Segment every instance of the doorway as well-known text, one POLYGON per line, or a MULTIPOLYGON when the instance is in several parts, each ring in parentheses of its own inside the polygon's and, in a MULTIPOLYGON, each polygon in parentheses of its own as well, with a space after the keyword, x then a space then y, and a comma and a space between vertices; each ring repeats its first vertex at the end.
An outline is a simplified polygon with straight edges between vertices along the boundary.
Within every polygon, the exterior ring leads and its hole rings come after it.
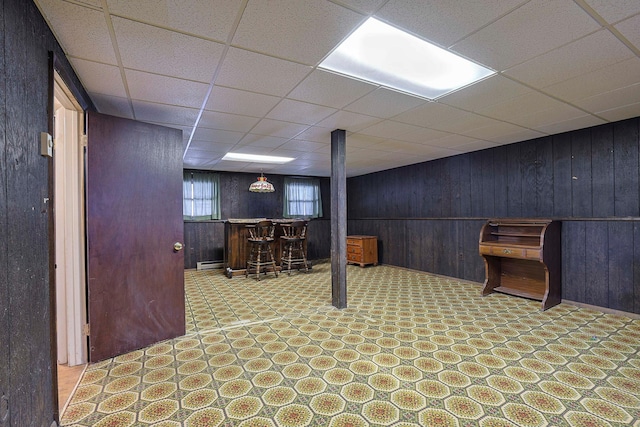
POLYGON ((84 175, 85 155, 84 112, 59 75, 55 72, 54 79, 54 216, 55 242, 56 308, 56 324, 59 406, 62 412, 80 377, 87 363, 87 338, 83 327, 87 323, 86 306, 85 258, 84 175))

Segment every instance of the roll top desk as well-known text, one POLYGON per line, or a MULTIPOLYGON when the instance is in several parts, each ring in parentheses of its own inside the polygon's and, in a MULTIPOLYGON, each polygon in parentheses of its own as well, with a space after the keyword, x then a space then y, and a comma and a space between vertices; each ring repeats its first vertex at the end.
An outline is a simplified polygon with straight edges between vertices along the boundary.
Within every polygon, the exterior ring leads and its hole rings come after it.
POLYGON ((542 311, 560 303, 561 299, 561 222, 543 219, 493 219, 485 223, 481 231, 479 241, 479 251, 484 260, 486 272, 482 296, 497 292, 538 300, 542 302, 542 311))

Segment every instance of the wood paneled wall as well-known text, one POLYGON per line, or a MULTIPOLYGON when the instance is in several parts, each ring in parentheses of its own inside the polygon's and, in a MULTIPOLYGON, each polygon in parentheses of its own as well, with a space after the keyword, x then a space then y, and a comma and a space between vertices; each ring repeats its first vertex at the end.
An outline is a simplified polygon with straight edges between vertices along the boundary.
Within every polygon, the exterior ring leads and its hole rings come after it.
POLYGON ((60 68, 81 104, 91 106, 90 101, 51 32, 33 2, 21 0, 5 0, 0 3, 0 124, 0 397, 0 426, 49 426, 57 415, 57 397, 52 383, 56 371, 55 352, 55 325, 51 302, 55 301, 50 272, 51 242, 49 228, 52 217, 53 199, 49 180, 53 161, 39 155, 39 132, 52 132, 51 126, 52 108, 50 71, 53 63, 60 68))
MULTIPOLYGON (((273 184, 276 189, 275 193, 252 193, 248 191, 250 184, 256 181, 259 174, 218 172, 220 176, 221 218, 282 218, 283 212, 283 191, 285 175, 266 174, 267 180, 273 184)), ((196 263, 200 261, 211 261, 224 260, 224 221, 185 221, 184 226, 185 252, 185 268, 196 268, 196 263)), ((329 206, 330 194, 329 179, 320 177, 321 193, 323 201, 323 218, 312 220, 309 225, 308 255, 310 259, 329 258, 330 248, 329 230, 324 223, 330 220, 330 211, 329 206)))
POLYGON ((639 117, 618 122, 362 176, 350 178, 348 184, 349 233, 379 235, 381 262, 480 282, 484 281, 484 266, 477 250, 480 228, 484 220, 495 217, 555 218, 562 221, 563 271, 563 299, 640 314, 640 158, 639 117))

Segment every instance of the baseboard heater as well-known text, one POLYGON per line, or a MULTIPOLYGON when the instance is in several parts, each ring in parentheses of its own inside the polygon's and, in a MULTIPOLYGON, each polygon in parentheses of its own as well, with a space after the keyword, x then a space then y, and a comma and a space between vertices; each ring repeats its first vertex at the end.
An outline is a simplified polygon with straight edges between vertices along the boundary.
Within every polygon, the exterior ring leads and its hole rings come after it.
POLYGON ((197 270, 202 270, 219 269, 223 268, 224 264, 223 261, 200 261, 202 262, 197 262, 197 270))

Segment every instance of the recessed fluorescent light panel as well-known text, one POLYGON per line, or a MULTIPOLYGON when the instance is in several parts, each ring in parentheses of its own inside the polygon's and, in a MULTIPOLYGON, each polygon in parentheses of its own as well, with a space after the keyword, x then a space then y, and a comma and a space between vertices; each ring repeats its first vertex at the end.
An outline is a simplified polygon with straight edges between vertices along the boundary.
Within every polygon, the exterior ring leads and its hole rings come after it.
POLYGON ((318 67, 429 99, 436 99, 448 93, 487 77, 495 72, 434 45, 374 18, 369 18, 334 50, 318 67))
POLYGON ((239 161, 260 163, 264 163, 283 164, 294 160, 294 158, 273 156, 259 155, 248 154, 240 153, 234 153, 228 152, 221 160, 239 161))

